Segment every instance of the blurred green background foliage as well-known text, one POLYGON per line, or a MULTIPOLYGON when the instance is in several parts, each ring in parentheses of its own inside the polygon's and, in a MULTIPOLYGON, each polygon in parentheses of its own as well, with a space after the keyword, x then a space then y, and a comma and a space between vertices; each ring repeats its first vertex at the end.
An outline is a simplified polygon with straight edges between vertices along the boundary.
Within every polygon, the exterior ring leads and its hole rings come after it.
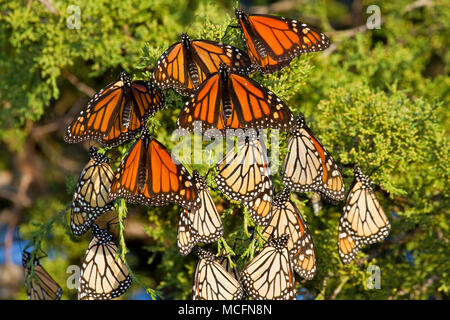
MULTIPOLYGON (((238 4, 252 12, 277 14, 301 20, 324 31, 331 39, 331 47, 323 53, 303 55, 279 73, 267 76, 256 74, 252 77, 269 88, 288 104, 294 113, 303 112, 310 127, 342 167, 347 188, 352 182, 352 170, 345 166, 358 163, 367 174, 374 170, 372 178, 377 188, 377 195, 392 224, 390 236, 383 242, 363 249, 354 262, 347 266, 341 265, 337 250, 337 232, 342 203, 336 206, 322 201, 320 212, 312 210, 312 194, 294 194, 293 198, 306 220, 315 244, 318 272, 312 281, 303 281, 297 276, 298 293, 305 299, 448 299, 450 294, 449 167, 449 119, 450 2, 443 0, 411 1, 372 1, 302 0, 277 2, 258 0, 238 4), (367 268, 372 265, 380 266, 382 288, 371 290, 366 288, 367 268), (381 29, 367 29, 368 5, 377 5, 381 10, 381 29)), ((70 145, 63 142, 64 129, 95 92, 114 80, 120 71, 125 70, 138 79, 150 79, 153 66, 161 54, 186 31, 191 37, 218 40, 243 48, 238 29, 225 30, 229 24, 235 25, 234 12, 237 2, 231 1, 152 0, 98 1, 75 0, 3 1, 0 6, 0 223, 5 227, 3 271, 17 275, 17 282, 0 282, 0 287, 9 288, 1 298, 26 299, 20 266, 13 267, 11 243, 18 225, 22 239, 31 240, 50 256, 40 261, 64 290, 63 299, 76 299, 76 290, 67 288, 67 266, 80 265, 90 238, 90 232, 79 239, 71 236, 68 210, 79 174, 89 157, 87 150, 91 143, 70 145), (74 13, 70 5, 79 6, 80 28, 68 28, 74 13)), ((196 260, 195 253, 183 258, 177 250, 176 239, 180 208, 174 205, 156 208, 120 203, 117 208, 127 215, 123 237, 128 250, 127 261, 137 279, 124 299, 136 298, 139 291, 148 287, 159 291, 162 299, 190 299, 196 260)), ((213 191, 213 196, 224 223, 224 239, 236 254, 234 259, 241 268, 261 243, 248 236, 253 227, 242 206, 213 191)), ((167 107, 149 121, 155 137, 171 150, 177 142, 170 138, 184 98, 166 89, 167 107)), ((129 142, 108 152, 115 168, 133 142, 129 142)), ((206 175, 208 165, 185 165, 190 170, 196 169, 206 175)), ((274 173, 275 190, 281 190, 279 172, 274 173)), ((281 154, 285 153, 286 136, 283 135, 281 154)), ((214 187, 214 180, 210 174, 207 181, 214 187)))

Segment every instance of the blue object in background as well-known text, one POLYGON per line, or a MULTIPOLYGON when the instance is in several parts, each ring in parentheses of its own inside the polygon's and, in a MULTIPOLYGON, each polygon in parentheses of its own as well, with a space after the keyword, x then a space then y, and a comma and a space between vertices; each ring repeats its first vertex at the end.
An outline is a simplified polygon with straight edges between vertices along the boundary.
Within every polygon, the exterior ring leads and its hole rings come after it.
POLYGON ((413 254, 413 251, 411 250, 406 250, 405 257, 406 260, 410 266, 415 266, 415 258, 413 254))
POLYGON ((309 293, 308 293, 307 289, 302 287, 302 288, 299 289, 299 293, 296 298, 296 300, 314 300, 314 296, 309 293))
MULTIPOLYGON (((12 262, 17 265, 22 265, 22 252, 28 243, 29 242, 21 239, 17 227, 14 229, 13 242, 11 248, 11 254, 12 262)), ((5 238, 8 226, 3 224, 0 227, 0 264, 5 264, 5 248, 4 246, 5 242, 5 238)))
MULTIPOLYGON (((134 300, 153 300, 149 294, 148 295, 144 288, 143 290, 142 288, 140 289, 134 290, 129 297, 129 299, 134 300)), ((161 300, 158 296, 155 300, 161 300)))

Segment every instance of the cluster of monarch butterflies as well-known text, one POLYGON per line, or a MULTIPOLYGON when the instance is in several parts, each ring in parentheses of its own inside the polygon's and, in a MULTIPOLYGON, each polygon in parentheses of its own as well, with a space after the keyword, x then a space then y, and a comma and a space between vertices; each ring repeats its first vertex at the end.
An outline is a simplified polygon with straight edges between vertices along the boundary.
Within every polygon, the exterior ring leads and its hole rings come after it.
MULTIPOLYGON (((92 139, 105 147, 115 147, 126 141, 137 138, 114 173, 107 157, 94 147, 90 148, 90 160, 81 173, 73 199, 70 220, 73 234, 79 237, 92 228, 92 240, 84 257, 78 291, 78 299, 113 299, 127 291, 132 281, 125 263, 116 257, 117 249, 112 234, 95 223, 99 216, 114 209, 114 200, 121 197, 128 202, 156 206, 174 203, 182 207, 178 227, 177 245, 181 254, 187 256, 198 243, 213 243, 223 236, 222 220, 211 197, 206 179, 195 170, 191 175, 149 131, 146 124, 148 119, 166 105, 162 89, 171 88, 188 99, 178 118, 177 127, 192 133, 197 122, 205 129, 216 129, 223 133, 228 129, 277 129, 289 133, 288 150, 282 165, 282 181, 285 187, 275 196, 265 144, 256 131, 238 140, 237 150, 231 149, 215 166, 217 188, 230 199, 242 203, 255 223, 264 228, 262 234, 267 240, 263 248, 240 272, 230 266, 230 258, 198 247, 196 251, 199 259, 195 273, 193 299, 241 299, 246 295, 253 299, 292 299, 296 296, 294 272, 306 279, 312 279, 316 272, 316 261, 312 237, 300 212, 290 198, 290 192, 317 192, 334 203, 344 200, 345 192, 343 178, 333 158, 309 129, 302 114, 295 118, 289 107, 272 92, 249 77, 253 72, 274 73, 289 65, 294 58, 304 53, 325 50, 329 45, 329 39, 322 33, 296 20, 267 15, 247 14, 237 8, 236 16, 246 51, 218 42, 207 40, 191 40, 186 33, 159 58, 153 72, 153 81, 134 81, 123 71, 117 80, 98 92, 68 128, 64 138, 70 144, 92 139)), ((389 234, 390 225, 372 190, 370 179, 355 166, 355 179, 346 200, 339 227, 338 246, 340 258, 344 264, 351 262, 362 245, 381 241, 389 234)), ((30 299, 60 299, 62 290, 35 259, 32 268, 29 254, 24 252, 24 268, 34 277, 26 282, 30 299)))

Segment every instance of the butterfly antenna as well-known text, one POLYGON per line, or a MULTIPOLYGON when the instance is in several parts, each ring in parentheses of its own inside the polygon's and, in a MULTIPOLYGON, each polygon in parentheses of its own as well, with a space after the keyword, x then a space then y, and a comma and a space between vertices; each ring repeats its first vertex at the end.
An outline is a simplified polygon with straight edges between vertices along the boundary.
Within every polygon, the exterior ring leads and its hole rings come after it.
POLYGON ((225 41, 230 39, 228 38, 226 38, 228 33, 229 29, 239 29, 239 26, 237 25, 228 25, 226 28, 225 32, 221 39, 221 42, 225 42, 225 41))
POLYGON ((210 167, 207 172, 205 176, 205 180, 206 178, 207 180, 208 176, 213 168, 214 167, 210 167))
MULTIPOLYGON (((210 173, 213 169, 213 167, 210 167, 208 170, 208 171, 205 176, 205 181, 207 181, 207 178, 210 173)), ((213 187, 208 184, 209 188, 216 192, 218 192, 218 191, 217 189, 213 187)))

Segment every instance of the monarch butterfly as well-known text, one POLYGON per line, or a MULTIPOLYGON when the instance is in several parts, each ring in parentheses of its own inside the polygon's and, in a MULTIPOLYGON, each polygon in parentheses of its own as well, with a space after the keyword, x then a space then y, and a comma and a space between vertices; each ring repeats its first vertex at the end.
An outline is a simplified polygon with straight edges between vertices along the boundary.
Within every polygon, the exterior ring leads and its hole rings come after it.
POLYGON ((205 40, 191 40, 187 34, 183 33, 181 36, 181 41, 174 44, 161 56, 157 62, 153 75, 156 83, 161 89, 172 88, 182 95, 188 95, 202 83, 208 75, 218 71, 219 63, 223 62, 234 72, 241 74, 249 74, 253 72, 253 66, 247 54, 243 51, 229 45, 213 41, 205 40))
POLYGON ((223 236, 223 228, 221 219, 209 192, 209 187, 204 178, 200 175, 198 171, 194 170, 193 173, 193 181, 197 189, 201 203, 200 209, 194 210, 190 216, 189 214, 190 221, 193 229, 199 242, 206 243, 214 242, 223 236))
POLYGON ((92 224, 92 231, 93 237, 89 245, 83 262, 78 291, 78 300, 109 300, 120 296, 126 292, 131 285, 132 281, 127 268, 121 258, 117 260, 115 258, 118 248, 113 241, 113 235, 106 230, 100 229, 96 224, 92 224))
POLYGON ((289 236, 285 234, 266 243, 262 251, 243 268, 240 274, 244 288, 249 297, 256 300, 290 300, 294 298, 296 294, 295 285, 295 280, 287 246, 289 236))
POLYGON ((197 242, 206 243, 210 243, 216 241, 223 236, 223 225, 219 214, 209 192, 209 187, 204 179, 197 170, 193 170, 193 182, 197 189, 201 204, 200 208, 196 210, 184 210, 180 216, 178 232, 178 246, 182 255, 186 255, 190 252, 192 248, 197 242))
POLYGON ((94 140, 100 142, 102 145, 112 147, 120 144, 139 135, 146 123, 149 117, 164 107, 165 101, 163 94, 153 83, 145 81, 136 81, 132 82, 130 77, 123 71, 119 76, 118 80, 101 89, 90 101, 86 109, 81 112, 68 128, 65 135, 64 140, 69 143, 75 143, 87 140, 94 140))
POLYGON ((305 279, 309 280, 314 277, 316 270, 316 262, 313 242, 310 233, 304 220, 298 209, 290 200, 290 189, 284 188, 275 198, 273 202, 272 218, 268 226, 266 226, 262 233, 265 238, 278 237, 284 234, 289 235, 287 246, 290 253, 294 270, 305 279))
POLYGON ((279 129, 285 131, 289 130, 295 125, 295 120, 293 115, 289 108, 273 93, 250 78, 231 72, 225 64, 220 63, 218 72, 211 74, 198 88, 190 97, 186 105, 181 111, 177 123, 177 127, 191 132, 194 130, 195 123, 200 123, 204 126, 203 130, 214 129, 223 131, 228 128, 234 129, 243 128, 258 128, 262 129, 269 128, 279 129))
POLYGON ((284 159, 282 167, 283 184, 294 191, 301 192, 317 191, 332 201, 339 201, 344 199, 345 193, 344 182, 341 174, 331 154, 327 151, 313 134, 306 124, 304 115, 300 113, 297 118, 297 124, 296 129, 290 137, 287 144, 287 148, 288 152, 284 159))
POLYGON ((97 152, 97 148, 90 146, 90 160, 83 170, 79 179, 73 199, 71 210, 71 227, 73 234, 79 236, 85 233, 96 219, 103 213, 112 210, 114 206, 113 202, 108 202, 108 195, 112 180, 114 176, 114 172, 109 164, 109 159, 104 155, 97 152))
POLYGON ((345 264, 350 263, 356 256, 363 244, 370 244, 383 241, 389 233, 390 229, 390 224, 372 189, 372 182, 368 176, 362 173, 361 169, 357 166, 354 167, 354 180, 347 197, 343 212, 340 219, 338 234, 338 248, 341 261, 345 264))
POLYGON ((145 128, 140 138, 133 145, 121 163, 112 182, 110 190, 109 199, 123 198, 132 203, 141 203, 145 205, 156 206, 161 206, 171 202, 176 203, 186 209, 192 210, 200 207, 200 200, 195 186, 192 182, 192 178, 181 163, 176 163, 167 149, 159 142, 150 136, 147 128, 145 128))
POLYGON ((225 157, 216 164, 216 168, 217 174, 215 178, 216 183, 219 190, 233 200, 241 202, 246 206, 252 219, 259 225, 266 225, 270 219, 271 205, 273 195, 271 174, 266 152, 266 148, 262 140, 252 135, 238 139, 237 148, 237 152, 233 149, 229 150, 225 157))
POLYGON ((191 211, 184 209, 181 213, 179 219, 177 238, 177 246, 181 254, 185 256, 189 254, 194 246, 198 243, 197 235, 192 229, 191 222, 189 216, 191 213, 191 211))
POLYGON ((240 282, 236 279, 228 272, 225 269, 220 263, 218 258, 210 252, 200 248, 197 248, 197 254, 200 258, 197 265, 194 278, 193 295, 193 300, 240 300, 243 296, 243 290, 240 282))
POLYGON ((25 283, 27 295, 29 300, 60 300, 62 293, 62 289, 41 265, 38 259, 33 259, 33 275, 31 271, 32 267, 30 265, 31 255, 28 251, 23 251, 22 258, 22 264, 25 270, 25 283))
POLYGON ((292 60, 297 56, 303 53, 325 50, 329 45, 329 40, 326 35, 314 29, 299 21, 275 16, 256 14, 247 14, 237 8, 235 13, 242 36, 252 63, 258 66, 261 73, 274 73, 289 65, 292 60))

